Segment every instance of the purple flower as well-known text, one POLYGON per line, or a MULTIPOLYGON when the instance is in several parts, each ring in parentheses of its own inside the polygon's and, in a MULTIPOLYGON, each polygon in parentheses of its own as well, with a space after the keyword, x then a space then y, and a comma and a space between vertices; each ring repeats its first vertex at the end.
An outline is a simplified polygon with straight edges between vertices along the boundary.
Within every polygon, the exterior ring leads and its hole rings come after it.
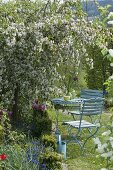
POLYGON ((34 102, 33 100, 32 106, 33 110, 37 110, 42 111, 42 112, 46 110, 46 105, 42 104, 39 104, 38 100, 37 98, 34 102))
POLYGON ((34 104, 33 102, 32 107, 34 110, 38 110, 39 109, 39 105, 35 103, 34 104))
POLYGON ((11 117, 12 113, 12 111, 9 111, 7 112, 9 117, 11 117))
POLYGON ((42 168, 46 168, 46 164, 43 163, 41 166, 42 168))
POLYGON ((46 166, 46 164, 44 162, 41 166, 41 168, 44 168, 44 170, 49 170, 46 166))
POLYGON ((46 110, 46 106, 43 104, 41 105, 39 105, 39 110, 44 111, 46 110))

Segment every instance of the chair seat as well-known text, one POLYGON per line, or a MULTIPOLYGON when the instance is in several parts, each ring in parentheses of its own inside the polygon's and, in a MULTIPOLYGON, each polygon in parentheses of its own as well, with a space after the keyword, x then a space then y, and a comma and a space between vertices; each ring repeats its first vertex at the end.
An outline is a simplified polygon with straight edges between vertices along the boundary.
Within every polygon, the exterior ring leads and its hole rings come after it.
POLYGON ((80 128, 78 127, 83 128, 90 128, 97 127, 97 125, 95 124, 93 124, 84 120, 81 121, 81 127, 80 125, 80 121, 73 121, 65 122, 62 124, 66 125, 66 124, 71 126, 75 128, 80 128))
POLYGON ((80 115, 81 114, 80 111, 68 111, 68 113, 75 114, 76 115, 80 115))

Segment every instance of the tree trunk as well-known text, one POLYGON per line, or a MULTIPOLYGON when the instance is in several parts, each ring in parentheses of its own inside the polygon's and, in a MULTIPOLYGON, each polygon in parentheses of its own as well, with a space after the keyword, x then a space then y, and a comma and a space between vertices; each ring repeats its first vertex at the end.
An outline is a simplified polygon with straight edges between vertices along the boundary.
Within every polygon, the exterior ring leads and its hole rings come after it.
POLYGON ((14 91, 14 97, 13 102, 14 102, 12 110, 13 112, 12 117, 12 121, 15 123, 17 123, 18 119, 18 108, 19 94, 19 87, 18 83, 16 83, 16 87, 14 91))

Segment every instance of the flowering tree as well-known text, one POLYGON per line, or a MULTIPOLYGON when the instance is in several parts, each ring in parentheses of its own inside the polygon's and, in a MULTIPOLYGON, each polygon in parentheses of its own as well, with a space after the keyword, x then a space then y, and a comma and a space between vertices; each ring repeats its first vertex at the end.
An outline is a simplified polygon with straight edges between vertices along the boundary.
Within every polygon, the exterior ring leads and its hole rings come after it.
POLYGON ((29 101, 34 97, 39 96, 42 101, 47 100, 51 94, 55 91, 57 93, 55 86, 55 82, 59 79, 61 79, 61 77, 57 70, 65 60, 73 62, 78 66, 81 60, 85 55, 86 52, 85 47, 88 44, 94 43, 97 41, 100 29, 97 30, 92 23, 88 23, 85 19, 85 14, 83 13, 82 6, 80 1, 66 1, 62 3, 56 0, 57 1, 40 2, 42 1, 29 1, 16 0, 5 3, 0 2, 1 7, 0 19, 1 17, 0 26, 0 42, 1 40, 0 49, 0 73, 1 77, 0 86, 0 99, 3 103, 2 105, 13 111, 13 118, 17 119, 17 113, 18 111, 22 112, 22 110, 26 111, 29 107, 29 101))

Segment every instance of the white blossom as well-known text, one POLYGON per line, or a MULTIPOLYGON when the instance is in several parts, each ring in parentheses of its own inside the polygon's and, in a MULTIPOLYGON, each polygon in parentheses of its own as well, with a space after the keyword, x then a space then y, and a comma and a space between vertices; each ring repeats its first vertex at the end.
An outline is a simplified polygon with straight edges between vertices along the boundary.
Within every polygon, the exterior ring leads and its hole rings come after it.
POLYGON ((111 157, 113 155, 113 151, 110 151, 106 153, 102 153, 101 156, 105 158, 111 157))
POLYGON ((110 66, 113 67, 113 63, 110 63, 110 66))
POLYGON ((108 14, 108 18, 109 18, 113 17, 113 12, 111 12, 108 14))
POLYGON ((113 140, 110 141, 112 147, 113 149, 113 140))
POLYGON ((113 141, 113 137, 110 137, 109 140, 112 141, 113 141))
POLYGON ((101 146, 101 142, 99 138, 97 137, 95 138, 93 138, 94 143, 101 146))
POLYGON ((107 131, 103 133, 102 132, 102 136, 110 136, 108 135, 112 132, 109 130, 107 131))
POLYGON ((112 80, 113 79, 113 75, 109 77, 109 80, 112 80))
POLYGON ((111 56, 112 58, 113 56, 113 49, 109 49, 109 53, 111 56))
POLYGON ((113 20, 109 21, 108 22, 109 25, 113 25, 113 20))
POLYGON ((100 147, 96 149, 97 152, 102 154, 103 152, 104 154, 104 148, 102 147, 100 147))
POLYGON ((108 144, 107 146, 107 143, 106 143, 102 145, 98 145, 98 148, 95 150, 99 153, 104 153, 104 149, 107 148, 108 144))

